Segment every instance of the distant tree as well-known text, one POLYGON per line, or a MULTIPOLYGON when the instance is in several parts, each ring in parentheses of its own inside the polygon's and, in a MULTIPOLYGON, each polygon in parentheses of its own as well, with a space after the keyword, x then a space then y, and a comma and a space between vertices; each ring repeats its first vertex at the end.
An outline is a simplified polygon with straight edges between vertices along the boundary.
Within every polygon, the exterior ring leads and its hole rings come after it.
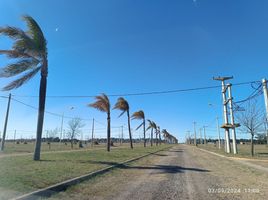
POLYGON ((146 136, 145 132, 146 134, 145 125, 145 115, 143 111, 141 109, 140 111, 134 112, 132 115, 132 119, 141 119, 144 121, 135 129, 137 130, 142 126, 143 126, 144 138, 144 147, 146 147, 146 136))
POLYGON ((8 56, 8 58, 14 58, 16 61, 13 63, 6 66, 1 69, 0 76, 6 78, 15 77, 17 78, 3 88, 4 91, 9 91, 18 88, 24 84, 32 78, 39 72, 41 72, 41 76, 39 92, 39 105, 38 114, 37 129, 35 147, 33 159, 36 160, 40 160, 41 145, 42 135, 44 116, 46 95, 47 79, 48 70, 47 49, 47 43, 42 31, 40 27, 36 21, 31 17, 26 15, 21 18, 27 23, 28 30, 24 31, 19 28, 9 26, 0 28, 0 34, 7 36, 15 41, 11 49, 12 50, 0 50, 0 54, 4 54, 8 56))
POLYGON ((111 141, 111 136, 110 119, 110 102, 108 96, 104 94, 95 97, 96 101, 94 103, 87 105, 90 107, 92 107, 102 112, 106 112, 107 114, 107 151, 110 151, 111 141))
POLYGON ((257 133, 257 132, 261 130, 261 129, 264 125, 263 117, 263 113, 260 108, 257 107, 257 103, 255 102, 248 102, 245 111, 241 112, 237 115, 237 120, 241 125, 242 126, 241 129, 246 132, 251 134, 251 156, 254 156, 254 137, 257 133))
POLYGON ((48 136, 51 140, 52 139, 56 138, 59 132, 59 128, 54 128, 56 129, 50 130, 48 132, 48 136))
POLYGON ((56 128, 52 130, 48 130, 47 135, 48 139, 47 137, 47 142, 49 146, 49 149, 51 149, 51 142, 53 142, 53 141, 56 137, 59 131, 59 130, 60 129, 56 128))
POLYGON ((118 98, 118 99, 114 107, 114 109, 117 109, 122 111, 122 113, 118 116, 120 117, 126 112, 127 112, 128 124, 129 137, 130 141, 130 146, 132 150, 133 148, 132 135, 131 133, 130 120, 129 105, 127 101, 123 98, 122 97, 118 98))
POLYGON ((81 128, 85 126, 85 124, 83 124, 81 119, 79 118, 73 118, 75 119, 71 119, 68 123, 68 129, 67 136, 71 141, 71 147, 73 150, 73 143, 75 138, 80 135, 81 131, 81 128))

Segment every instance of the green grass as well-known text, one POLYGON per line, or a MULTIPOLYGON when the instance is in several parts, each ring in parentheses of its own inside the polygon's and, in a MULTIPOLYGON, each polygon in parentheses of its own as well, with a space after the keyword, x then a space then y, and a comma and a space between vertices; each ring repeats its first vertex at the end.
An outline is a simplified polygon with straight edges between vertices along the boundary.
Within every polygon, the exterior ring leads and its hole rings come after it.
MULTIPOLYGON (((252 158, 251 155, 251 145, 245 144, 246 145, 237 144, 238 154, 234 155, 232 152, 232 150, 230 154, 228 154, 224 152, 224 148, 223 146, 220 150, 217 145, 216 147, 214 144, 209 144, 205 145, 198 145, 199 148, 201 148, 218 153, 223 154, 227 156, 241 157, 246 158, 252 158)), ((253 158, 260 159, 268 159, 268 146, 266 145, 254 145, 254 151, 255 153, 253 158)))
MULTIPOLYGON (((16 153, 33 153, 35 144, 34 142, 30 142, 26 144, 20 143, 21 144, 16 144, 13 142, 6 142, 5 144, 5 148, 4 152, 5 154, 16 153)), ((42 142, 41 149, 41 151, 46 152, 55 151, 59 151, 72 150, 71 148, 71 144, 69 143, 68 142, 66 146, 65 143, 51 143, 50 147, 49 149, 49 145, 45 142, 42 142)), ((99 145, 94 145, 95 148, 105 148, 105 144, 101 144, 99 145)), ((78 143, 76 144, 74 144, 74 146, 73 150, 75 150, 79 149, 78 143)), ((89 142, 86 147, 85 145, 85 148, 91 148, 91 144, 89 142)))
POLYGON ((41 188, 75 177, 112 165, 116 163, 120 162, 165 148, 170 147, 170 146, 161 144, 163 145, 157 147, 155 146, 146 148, 139 146, 134 148, 133 150, 129 148, 112 148, 111 153, 103 149, 95 149, 88 151, 57 152, 50 154, 45 154, 41 155, 42 161, 33 161, 31 156, 13 156, 0 158, 0 199, 10 198, 13 194, 26 193, 41 188), (5 191, 15 191, 15 193, 7 192, 5 191))

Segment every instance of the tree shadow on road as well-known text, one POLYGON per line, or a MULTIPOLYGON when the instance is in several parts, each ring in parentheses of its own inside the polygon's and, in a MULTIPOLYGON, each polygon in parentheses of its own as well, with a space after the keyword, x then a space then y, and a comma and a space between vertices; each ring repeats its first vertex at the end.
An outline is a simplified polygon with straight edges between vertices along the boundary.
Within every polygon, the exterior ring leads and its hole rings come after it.
POLYGON ((155 174, 164 173, 172 174, 177 173, 185 173, 185 171, 205 172, 209 172, 210 171, 205 169, 195 168, 183 167, 175 165, 162 165, 144 166, 134 166, 120 165, 119 168, 130 169, 150 170, 156 170, 155 174))
POLYGON ((169 152, 183 152, 185 151, 181 149, 171 150, 173 149, 169 150, 169 152))

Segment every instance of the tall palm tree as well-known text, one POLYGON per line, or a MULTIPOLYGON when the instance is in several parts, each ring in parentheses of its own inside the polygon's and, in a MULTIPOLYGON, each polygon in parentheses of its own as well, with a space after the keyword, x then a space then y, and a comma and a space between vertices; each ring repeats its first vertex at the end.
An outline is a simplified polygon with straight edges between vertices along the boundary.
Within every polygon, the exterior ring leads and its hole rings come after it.
POLYGON ((111 140, 110 139, 111 135, 110 133, 111 129, 110 124, 110 102, 108 96, 103 93, 99 96, 97 96, 95 97, 96 101, 93 103, 87 105, 90 107, 92 107, 96 109, 101 111, 102 112, 106 112, 107 114, 107 151, 110 151, 111 140))
POLYGON ((35 148, 33 159, 36 160, 40 160, 41 141, 43 125, 46 95, 47 79, 48 70, 47 49, 47 43, 42 31, 40 27, 36 21, 31 17, 26 15, 21 18, 26 22, 28 30, 24 31, 19 28, 8 26, 0 28, 0 34, 4 35, 14 40, 13 47, 9 50, 0 50, 0 54, 5 54, 9 58, 14 58, 17 60, 13 63, 7 65, 1 69, 0 76, 6 78, 15 77, 17 78, 3 88, 4 91, 9 91, 18 88, 24 84, 37 74, 40 70, 41 76, 39 92, 39 104, 38 115, 37 128, 35 148))
POLYGON ((133 119, 141 119, 144 121, 135 129, 138 130, 143 124, 144 139, 144 147, 146 147, 146 138, 145 131, 146 133, 145 128, 145 115, 143 111, 141 109, 140 111, 134 112, 131 117, 133 119))
POLYGON ((156 125, 153 121, 149 120, 147 120, 149 124, 146 130, 146 131, 150 129, 151 129, 151 146, 153 146, 153 130, 156 129, 156 125))
POLYGON ((157 128, 159 139, 159 143, 161 146, 161 133, 160 126, 157 126, 157 128))
POLYGON ((126 112, 127 112, 128 122, 128 128, 129 132, 130 144, 131 149, 133 149, 132 137, 130 125, 130 119, 129 106, 128 102, 123 98, 122 97, 118 98, 118 99, 113 109, 117 109, 122 111, 122 113, 118 116, 120 117, 126 112))

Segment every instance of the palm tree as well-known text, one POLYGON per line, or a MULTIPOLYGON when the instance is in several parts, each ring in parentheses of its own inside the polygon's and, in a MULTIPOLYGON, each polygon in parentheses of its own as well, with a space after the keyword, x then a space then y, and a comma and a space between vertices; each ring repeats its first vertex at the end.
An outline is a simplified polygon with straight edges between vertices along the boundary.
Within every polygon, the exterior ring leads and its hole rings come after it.
POLYGON ((108 96, 104 94, 99 95, 101 96, 97 96, 95 97, 96 101, 95 102, 88 105, 90 107, 96 108, 96 109, 101 111, 102 112, 106 112, 107 114, 107 151, 110 151, 110 144, 111 146, 110 138, 111 134, 110 133, 110 102, 108 96))
POLYGON ((163 128, 162 132, 164 137, 166 141, 167 143, 168 141, 168 140, 170 136, 170 135, 165 128, 164 130, 163 128))
POLYGON ((126 112, 127 112, 128 122, 128 128, 129 132, 130 144, 131 149, 133 149, 132 137, 131 133, 130 122, 129 105, 127 101, 123 98, 122 97, 118 98, 117 102, 114 107, 113 109, 117 109, 122 111, 122 113, 118 116, 120 117, 126 112))
POLYGON ((146 130, 146 131, 150 129, 151 129, 151 146, 153 146, 153 130, 156 129, 156 125, 153 121, 149 120, 147 120, 149 124, 146 130))
POLYGON ((36 160, 40 160, 41 141, 43 125, 44 117, 46 95, 47 79, 48 70, 47 49, 47 43, 42 31, 37 22, 31 17, 26 15, 21 18, 26 22, 28 29, 26 32, 18 28, 8 26, 0 28, 0 34, 4 35, 14 40, 14 43, 11 50, 0 50, 0 54, 5 54, 9 58, 14 58, 16 59, 15 63, 9 64, 2 68, 0 73, 0 77, 10 78, 11 77, 15 77, 17 78, 3 88, 4 91, 9 91, 18 88, 24 84, 37 74, 40 70, 41 76, 39 92, 39 104, 38 115, 37 128, 35 148, 33 159, 36 160))
POLYGON ((145 131, 146 133, 145 128, 145 116, 143 111, 141 109, 140 111, 134 112, 131 117, 133 119, 141 119, 144 121, 135 129, 138 130, 143 124, 144 139, 144 147, 146 147, 146 138, 145 131))
POLYGON ((161 133, 160 126, 157 127, 157 128, 159 139, 159 143, 161 146, 161 133))

